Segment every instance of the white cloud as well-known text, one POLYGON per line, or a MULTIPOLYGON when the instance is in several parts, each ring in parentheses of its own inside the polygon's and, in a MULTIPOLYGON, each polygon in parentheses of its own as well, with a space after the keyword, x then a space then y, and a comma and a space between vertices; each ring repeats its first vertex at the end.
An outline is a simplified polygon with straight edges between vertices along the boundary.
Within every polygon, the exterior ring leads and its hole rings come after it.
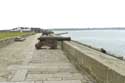
POLYGON ((124 10, 125 6, 124 4, 124 0, 0 0, 0 29, 7 29, 20 26, 36 27, 47 28, 54 28, 65 27, 63 28, 70 27, 125 27, 125 14, 124 10))

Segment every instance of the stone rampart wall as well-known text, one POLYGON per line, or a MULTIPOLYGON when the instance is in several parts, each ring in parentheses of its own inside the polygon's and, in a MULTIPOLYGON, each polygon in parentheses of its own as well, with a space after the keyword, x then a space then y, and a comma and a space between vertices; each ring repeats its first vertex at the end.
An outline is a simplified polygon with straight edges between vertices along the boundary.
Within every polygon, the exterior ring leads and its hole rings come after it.
POLYGON ((79 69, 81 70, 79 71, 85 70, 99 82, 97 83, 125 83, 125 62, 123 61, 108 55, 100 52, 94 49, 87 47, 83 45, 81 45, 75 42, 71 41, 72 42, 64 42, 63 45, 63 50, 66 54, 70 61, 79 69))

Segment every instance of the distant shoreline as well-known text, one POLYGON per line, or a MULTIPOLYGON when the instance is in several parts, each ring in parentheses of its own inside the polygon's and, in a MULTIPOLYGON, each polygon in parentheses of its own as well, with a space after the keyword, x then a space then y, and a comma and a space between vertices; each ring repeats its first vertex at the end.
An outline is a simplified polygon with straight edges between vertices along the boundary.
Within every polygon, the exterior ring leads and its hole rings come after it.
MULTIPOLYGON (((54 30, 61 31, 59 30, 63 31, 68 30, 72 31, 79 30, 125 30, 125 27, 117 27, 109 28, 111 27, 107 28, 109 27, 105 28, 56 28, 46 29, 49 30, 54 30)), ((0 30, 0 32, 9 32, 11 30, 0 30)), ((42 29, 42 28, 41 27, 41 29, 42 29)))
POLYGON ((125 26, 124 28, 59 28, 61 29, 57 28, 53 29, 48 29, 51 30, 125 30, 125 26))

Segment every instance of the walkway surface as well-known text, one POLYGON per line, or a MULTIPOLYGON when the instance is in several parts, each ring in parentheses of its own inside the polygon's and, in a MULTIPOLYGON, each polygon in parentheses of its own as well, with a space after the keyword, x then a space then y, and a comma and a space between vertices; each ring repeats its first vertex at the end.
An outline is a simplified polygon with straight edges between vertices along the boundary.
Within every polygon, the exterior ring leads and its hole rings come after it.
POLYGON ((0 83, 93 83, 87 76, 80 73, 70 62, 65 55, 61 49, 52 50, 50 49, 44 49, 36 50, 34 47, 34 45, 37 41, 37 37, 41 36, 38 34, 33 36, 28 37, 25 41, 21 42, 15 42, 15 43, 8 46, 0 49, 0 56, 4 56, 2 58, 0 57, 2 61, 2 63, 0 63, 0 66, 3 66, 3 69, 0 70, 0 83), (1 73, 2 71, 2 75, 1 73), (13 60, 10 60, 11 59, 13 60))

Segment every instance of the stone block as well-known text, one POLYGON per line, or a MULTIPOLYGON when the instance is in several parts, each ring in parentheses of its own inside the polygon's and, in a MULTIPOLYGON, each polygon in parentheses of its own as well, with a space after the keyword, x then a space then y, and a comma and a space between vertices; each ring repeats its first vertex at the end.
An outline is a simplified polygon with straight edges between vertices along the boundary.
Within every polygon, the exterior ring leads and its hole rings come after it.
POLYGON ((18 70, 15 74, 13 78, 12 77, 11 81, 24 81, 26 77, 27 71, 28 70, 23 69, 25 70, 18 70))

